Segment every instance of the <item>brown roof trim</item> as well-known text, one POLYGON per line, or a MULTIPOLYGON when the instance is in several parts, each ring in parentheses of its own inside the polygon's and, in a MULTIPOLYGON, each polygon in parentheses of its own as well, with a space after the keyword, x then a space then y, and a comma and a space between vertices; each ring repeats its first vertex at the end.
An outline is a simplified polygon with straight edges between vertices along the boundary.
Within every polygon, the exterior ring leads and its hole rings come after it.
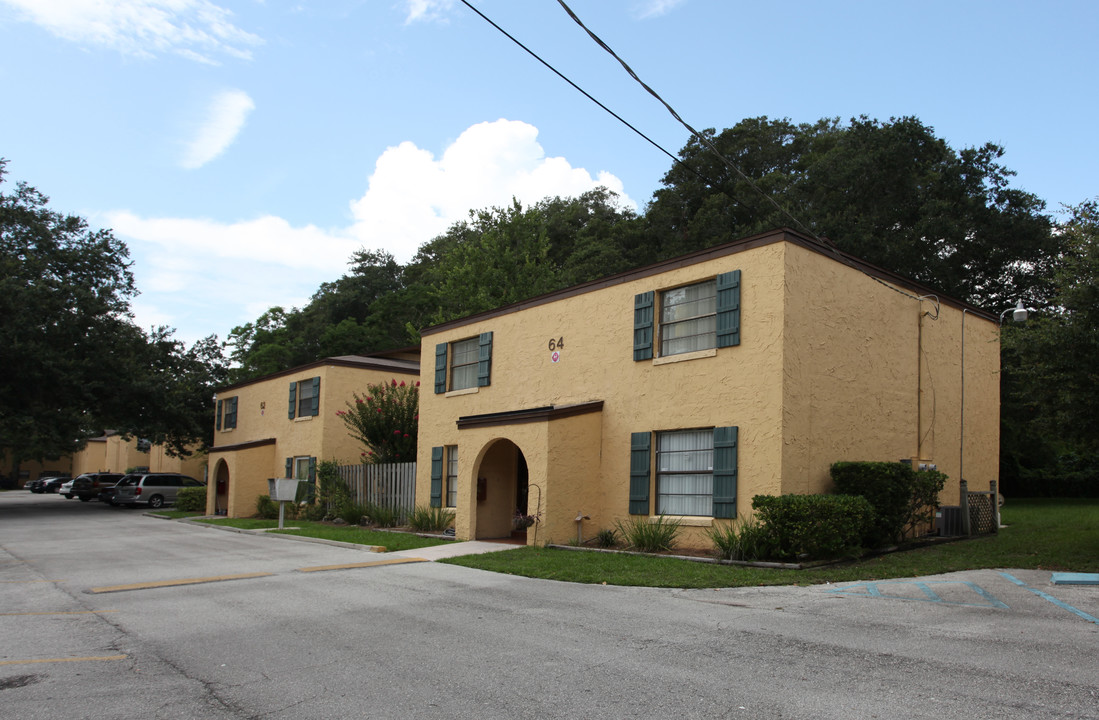
POLYGON ((276 438, 267 438, 264 439, 236 444, 212 447, 208 448, 207 455, 218 452, 232 452, 260 447, 277 444, 276 438))
POLYGON ((385 358, 350 355, 349 356, 329 357, 310 363, 226 386, 216 389, 218 394, 267 380, 293 375, 320 367, 327 366, 347 367, 371 369, 418 377, 420 373, 418 362, 385 358))
POLYGON ((994 315, 969 304, 943 295, 928 287, 857 258, 831 245, 827 245, 789 228, 780 228, 666 260, 650 265, 538 296, 529 299, 423 329, 420 333, 422 337, 554 302, 734 254, 784 241, 795 244, 823 255, 878 279, 900 287, 918 296, 934 295, 942 303, 994 321, 998 319, 994 315))
POLYGON ((544 422, 602 411, 605 401, 599 400, 579 404, 560 406, 545 406, 536 408, 459 417, 457 421, 457 428, 464 429, 482 427, 504 426, 536 422, 544 422))

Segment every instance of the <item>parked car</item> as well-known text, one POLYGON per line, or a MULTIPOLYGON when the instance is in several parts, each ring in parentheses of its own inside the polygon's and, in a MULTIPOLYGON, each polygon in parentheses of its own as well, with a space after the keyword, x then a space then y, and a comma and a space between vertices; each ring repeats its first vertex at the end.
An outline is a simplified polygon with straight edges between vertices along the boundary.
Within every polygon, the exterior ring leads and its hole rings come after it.
POLYGON ((123 477, 113 489, 107 501, 113 505, 127 505, 146 504, 153 509, 174 503, 180 490, 187 487, 204 487, 204 483, 192 477, 176 473, 132 473, 123 477))
POLYGON ((83 502, 87 502, 93 499, 98 499, 101 492, 108 488, 112 488, 125 475, 121 473, 85 473, 74 479, 71 491, 72 495, 78 498, 83 502))
POLYGON ((68 499, 72 499, 74 496, 72 490, 74 478, 69 478, 66 482, 61 485, 58 491, 59 493, 68 499))
POLYGON ((39 476, 36 480, 29 481, 23 486, 33 493, 42 493, 46 492, 45 487, 46 483, 57 477, 62 477, 67 480, 70 476, 68 473, 61 473, 50 471, 46 471, 39 476))
POLYGON ((39 487, 38 492, 45 493, 58 493, 62 485, 72 479, 70 475, 65 475, 61 476, 55 476, 46 478, 39 487))

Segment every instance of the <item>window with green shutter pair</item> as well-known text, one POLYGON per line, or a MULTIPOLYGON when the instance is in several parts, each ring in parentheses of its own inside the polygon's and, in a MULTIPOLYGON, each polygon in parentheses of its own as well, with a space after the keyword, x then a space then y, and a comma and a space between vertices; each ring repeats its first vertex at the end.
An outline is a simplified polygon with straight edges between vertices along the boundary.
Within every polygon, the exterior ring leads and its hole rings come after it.
POLYGON ((216 413, 216 430, 227 430, 235 428, 237 424, 237 397, 222 399, 217 400, 216 413))
POLYGON ((652 513, 653 439, 656 438, 656 481, 655 486, 656 514, 703 516, 718 518, 736 518, 738 427, 732 426, 701 430, 631 433, 629 513, 635 515, 648 515, 652 513))
POLYGON ((289 388, 289 397, 288 416, 290 420, 299 417, 318 416, 319 412, 320 386, 320 376, 309 379, 290 383, 289 388))
POLYGON ((633 355, 635 362, 654 358, 655 331, 659 329, 660 357, 702 350, 736 346, 740 341, 740 269, 722 274, 713 279, 660 292, 657 308, 657 293, 653 291, 637 294, 635 298, 633 355))
POLYGON ((434 392, 438 394, 471 388, 489 386, 491 382, 491 373, 493 332, 486 332, 477 336, 454 342, 436 344, 434 392))

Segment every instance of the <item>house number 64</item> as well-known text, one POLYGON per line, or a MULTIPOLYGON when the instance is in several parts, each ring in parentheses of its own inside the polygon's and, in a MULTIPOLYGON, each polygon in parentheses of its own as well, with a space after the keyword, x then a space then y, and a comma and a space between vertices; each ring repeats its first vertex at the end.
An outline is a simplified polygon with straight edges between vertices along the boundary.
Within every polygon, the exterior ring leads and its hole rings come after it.
POLYGON ((548 348, 551 352, 557 350, 564 349, 564 340, 563 335, 556 340, 552 338, 548 341, 548 348))

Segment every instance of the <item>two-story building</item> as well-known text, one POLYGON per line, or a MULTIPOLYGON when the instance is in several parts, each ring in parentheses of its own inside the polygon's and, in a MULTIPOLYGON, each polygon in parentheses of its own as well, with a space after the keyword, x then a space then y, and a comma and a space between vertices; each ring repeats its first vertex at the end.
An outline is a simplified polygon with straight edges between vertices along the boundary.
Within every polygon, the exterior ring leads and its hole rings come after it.
POLYGON ((787 229, 752 237, 426 329, 422 333, 417 503, 454 508, 458 538, 493 538, 511 535, 515 513, 539 516, 537 542, 564 542, 577 536, 577 518, 586 516, 585 535, 630 518, 677 517, 683 524, 682 546, 709 547, 705 529, 749 515, 756 494, 818 493, 830 490, 829 466, 838 460, 911 460, 933 463, 950 476, 942 502, 957 503, 961 466, 972 488, 996 479, 999 447, 999 339, 997 318, 787 229))
POLYGON ((96 472, 124 472, 130 469, 138 469, 150 472, 172 472, 185 474, 201 480, 204 476, 206 465, 206 456, 193 446, 191 455, 185 457, 171 456, 163 445, 154 444, 135 438, 125 439, 114 431, 107 431, 102 435, 88 440, 82 449, 72 455, 72 476, 96 472))
POLYGON ((208 454, 209 477, 215 488, 207 494, 207 513, 246 518, 255 514, 257 497, 268 493, 268 478, 289 477, 315 481, 317 460, 333 460, 345 465, 360 462, 362 448, 349 434, 337 411, 345 410, 354 393, 364 394, 370 384, 418 380, 419 364, 414 351, 408 350, 370 356, 349 356, 333 357, 220 389, 216 396, 215 442, 208 454))

